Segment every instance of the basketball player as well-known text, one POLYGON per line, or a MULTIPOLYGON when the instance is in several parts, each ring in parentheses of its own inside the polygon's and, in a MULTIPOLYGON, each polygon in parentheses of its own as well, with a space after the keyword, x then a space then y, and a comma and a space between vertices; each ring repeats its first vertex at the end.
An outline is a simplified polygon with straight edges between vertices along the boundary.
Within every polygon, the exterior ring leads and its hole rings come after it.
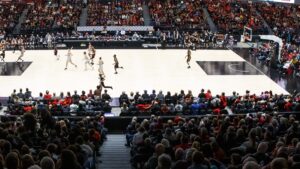
POLYGON ((103 69, 103 65, 104 63, 101 57, 100 56, 98 63, 99 67, 98 70, 99 76, 104 78, 105 76, 103 69))
POLYGON ((103 76, 99 75, 100 81, 100 85, 102 89, 102 87, 105 88, 109 88, 113 90, 113 87, 111 86, 105 86, 104 82, 105 80, 103 76))
POLYGON ((187 61, 188 68, 187 66, 188 69, 191 68, 190 65, 191 56, 191 52, 190 47, 187 52, 186 59, 187 57, 186 63, 187 61))
POLYGON ((86 52, 82 53, 84 54, 85 68, 85 72, 87 69, 87 65, 88 65, 93 69, 94 69, 92 64, 90 62, 90 58, 88 57, 86 52))
POLYGON ((73 49, 73 47, 69 49, 68 48, 67 58, 65 70, 67 70, 68 65, 69 63, 73 65, 77 68, 77 65, 72 62, 72 58, 70 58, 74 55, 71 53, 71 49, 73 49))
POLYGON ((3 44, 1 44, 1 49, 2 53, 0 54, 1 60, 1 61, 5 62, 4 58, 5 60, 5 45, 3 44))
POLYGON ((20 36, 17 40, 17 47, 19 47, 21 51, 21 46, 23 46, 25 49, 23 37, 21 34, 21 38, 20 36))
POLYGON ((90 59, 92 65, 94 65, 94 60, 96 53, 96 49, 95 51, 94 45, 93 47, 91 43, 89 43, 88 52, 90 59))
POLYGON ((119 68, 123 69, 123 67, 121 66, 119 66, 119 64, 118 60, 116 56, 116 54, 113 55, 114 59, 114 63, 113 66, 114 64, 115 74, 118 74, 117 69, 119 68))
POLYGON ((54 56, 55 56, 58 61, 60 56, 58 54, 58 50, 56 46, 54 48, 54 56))
POLYGON ((17 48, 17 39, 13 37, 11 41, 11 43, 13 50, 13 52, 14 54, 17 48))
MULTIPOLYGON (((1 46, 2 47, 6 48, 7 43, 6 39, 2 39, 0 44, 1 46)), ((1 48, 1 49, 2 49, 3 48, 1 48)))
POLYGON ((24 57, 25 49, 23 45, 21 46, 20 47, 20 53, 21 53, 16 62, 18 62, 20 59, 23 63, 24 60, 22 59, 23 55, 24 57))

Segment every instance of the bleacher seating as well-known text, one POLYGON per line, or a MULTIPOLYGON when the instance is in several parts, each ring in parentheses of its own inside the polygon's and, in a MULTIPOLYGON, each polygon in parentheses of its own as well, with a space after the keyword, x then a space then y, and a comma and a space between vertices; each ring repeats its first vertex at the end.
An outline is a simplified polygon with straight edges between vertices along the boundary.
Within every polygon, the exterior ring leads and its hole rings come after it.
POLYGON ((141 0, 135 0, 129 1, 125 0, 108 2, 96 2, 95 0, 91 0, 88 6, 88 18, 87 25, 92 26, 119 26, 140 25, 144 25, 142 2, 141 0))
POLYGON ((150 14, 153 20, 155 26, 166 27, 175 27, 189 29, 208 29, 208 25, 205 19, 202 7, 202 5, 201 1, 183 0, 170 0, 164 1, 154 0, 150 0, 148 4, 150 12, 150 14))
POLYGON ((245 26, 249 27, 253 29, 253 34, 262 34, 267 33, 267 29, 264 28, 264 25, 262 21, 262 18, 256 14, 255 7, 252 3, 238 1, 234 1, 218 0, 219 1, 211 0, 206 0, 204 1, 211 16, 214 22, 218 28, 218 31, 222 33, 239 34, 243 34, 244 26, 245 26))
POLYGON ((95 91, 90 90, 87 94, 84 90, 79 95, 76 90, 72 95, 69 91, 64 95, 63 91, 59 96, 54 93, 52 95, 48 90, 44 94, 40 93, 39 97, 35 98, 31 96, 31 92, 27 88, 24 93, 21 88, 18 93, 14 90, 8 100, 8 105, 7 114, 12 115, 22 115, 28 112, 36 112, 38 113, 45 110, 49 110, 52 115, 59 116, 94 116, 106 113, 110 113, 112 108, 109 104, 111 100, 110 95, 105 91, 102 95, 100 89, 98 86, 95 91))
POLYGON ((13 29, 14 29, 18 22, 18 20, 25 7, 26 6, 22 3, 7 3, 9 4, 3 3, 5 4, 0 4, 0 31, 2 32, 4 31, 9 34, 10 32, 11 34, 13 29))
POLYGON ((23 117, 13 118, 1 117, 0 132, 1 148, 6 150, 1 152, 1 166, 10 169, 16 169, 24 167, 27 168, 35 168, 39 166, 44 169, 48 168, 53 169, 57 167, 62 169, 66 169, 70 167, 78 169, 82 168, 89 169, 95 168, 96 160, 96 156, 99 156, 99 151, 100 147, 106 138, 106 130, 104 127, 104 116, 98 116, 90 119, 86 118, 79 120, 66 119, 62 120, 54 119, 49 112, 44 111, 39 115, 35 115, 31 113, 26 113, 23 117))
POLYGON ((228 96, 223 93, 219 95, 212 95, 210 90, 205 91, 202 89, 200 93, 195 95, 190 92, 186 93, 182 90, 179 94, 172 94, 168 91, 166 95, 161 91, 157 94, 154 92, 150 94, 144 92, 141 96, 139 93, 133 94, 132 92, 129 96, 125 93, 120 95, 121 115, 129 116, 146 115, 154 114, 159 115, 175 115, 179 114, 188 115, 198 115, 213 114, 217 115, 224 114, 228 114, 228 109, 235 114, 243 113, 242 114, 261 112, 268 112, 277 111, 279 112, 296 111, 300 110, 299 102, 300 100, 299 96, 294 97, 274 94, 270 91, 263 92, 259 95, 252 94, 248 92, 242 95, 240 95, 235 92, 228 96))
POLYGON ((300 19, 300 5, 291 4, 293 5, 287 4, 283 5, 272 3, 258 3, 254 5, 256 5, 256 9, 260 12, 262 16, 269 25, 276 35, 277 35, 283 38, 288 42, 295 42, 295 40, 300 34, 299 32, 300 28, 299 17, 300 19))
POLYGON ((258 169, 265 168, 278 169, 276 168, 296 169, 299 165, 300 142, 299 141, 299 123, 294 116, 285 117, 277 114, 259 114, 256 116, 226 116, 193 118, 187 118, 178 116, 165 122, 160 116, 151 116, 151 118, 140 119, 133 117, 126 130, 127 146, 131 148, 131 164, 136 168, 151 168, 160 167, 176 169, 207 168, 228 168, 232 169, 243 168, 253 168, 258 169))
POLYGON ((44 34, 48 32, 67 31, 74 30, 74 28, 78 25, 81 12, 81 7, 80 3, 62 4, 58 6, 51 4, 40 3, 37 3, 29 5, 29 9, 24 23, 22 23, 21 32, 29 34, 34 33, 42 33, 44 34))

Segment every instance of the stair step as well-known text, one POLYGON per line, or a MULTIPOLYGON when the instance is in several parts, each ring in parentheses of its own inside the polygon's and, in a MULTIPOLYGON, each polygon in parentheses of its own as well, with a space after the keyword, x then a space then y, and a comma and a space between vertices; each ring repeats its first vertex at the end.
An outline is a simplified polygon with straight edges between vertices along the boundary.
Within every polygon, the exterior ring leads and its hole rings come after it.
POLYGON ((125 136, 121 134, 109 134, 111 135, 107 135, 107 139, 104 143, 100 149, 100 151, 102 155, 96 160, 100 160, 103 162, 97 164, 97 169, 131 169, 130 158, 130 150, 129 148, 124 146, 125 142, 125 136))
POLYGON ((144 4, 143 7, 143 11, 144 25, 146 26, 150 26, 151 24, 151 18, 149 10, 149 7, 148 6, 144 4))
POLYGON ((88 11, 88 7, 84 7, 86 8, 82 8, 80 17, 79 26, 86 26, 87 25, 88 11))

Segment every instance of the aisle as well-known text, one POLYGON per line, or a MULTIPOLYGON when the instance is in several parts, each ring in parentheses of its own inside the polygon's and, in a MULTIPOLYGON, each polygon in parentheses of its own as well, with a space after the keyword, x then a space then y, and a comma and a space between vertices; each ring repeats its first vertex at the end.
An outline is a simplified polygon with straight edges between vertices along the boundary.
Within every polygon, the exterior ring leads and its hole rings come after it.
POLYGON ((111 135, 107 135, 107 139, 104 143, 101 148, 101 155, 100 159, 103 163, 98 163, 97 168, 98 169, 131 169, 130 158, 130 149, 124 146, 125 142, 125 136, 121 134, 109 134, 111 135))

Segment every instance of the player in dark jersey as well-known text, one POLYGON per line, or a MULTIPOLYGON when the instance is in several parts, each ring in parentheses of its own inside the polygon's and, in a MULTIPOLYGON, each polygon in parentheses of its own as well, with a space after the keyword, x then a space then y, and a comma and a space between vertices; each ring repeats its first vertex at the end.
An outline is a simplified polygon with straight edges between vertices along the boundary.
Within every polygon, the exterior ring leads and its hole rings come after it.
POLYGON ((54 48, 54 56, 55 56, 58 61, 59 59, 58 50, 56 46, 54 48))
POLYGON ((100 74, 99 76, 100 80, 100 86, 104 88, 108 88, 113 89, 113 87, 111 86, 105 86, 104 81, 105 81, 104 77, 100 74))
POLYGON ((116 54, 113 55, 114 59, 114 63, 113 66, 114 64, 115 74, 119 73, 117 71, 118 67, 119 68, 123 69, 123 67, 119 65, 118 58, 117 60, 116 54))
POLYGON ((5 47, 3 46, 1 46, 1 51, 2 51, 0 55, 1 59, 1 61, 5 62, 4 58, 5 60, 5 47))
POLYGON ((187 69, 188 67, 188 69, 192 67, 190 65, 191 55, 191 51, 192 50, 188 49, 186 57, 188 59, 186 61, 188 65, 187 69))

